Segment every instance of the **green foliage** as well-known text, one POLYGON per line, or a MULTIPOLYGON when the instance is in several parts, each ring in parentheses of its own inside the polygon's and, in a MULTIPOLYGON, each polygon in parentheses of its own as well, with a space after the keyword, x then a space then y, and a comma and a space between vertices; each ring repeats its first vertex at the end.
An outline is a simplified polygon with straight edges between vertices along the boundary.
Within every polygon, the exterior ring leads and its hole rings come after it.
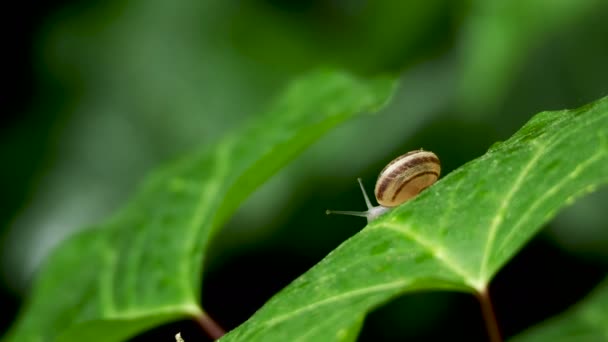
POLYGON ((539 113, 507 141, 493 145, 486 154, 451 173, 413 200, 372 222, 360 232, 345 242, 314 267, 274 297, 248 321, 225 337, 221 341, 285 341, 354 340, 367 312, 396 296, 407 292, 434 289, 446 289, 477 293, 483 293, 493 276, 559 209, 608 181, 608 97, 576 110, 539 113))
POLYGON ((63 341, 118 341, 161 323, 189 316, 204 315, 200 305, 201 266, 208 242, 218 228, 246 197, 270 176, 331 128, 360 112, 377 111, 392 94, 394 82, 387 78, 365 81, 334 71, 315 72, 294 82, 267 113, 256 118, 240 131, 228 136, 217 144, 186 156, 158 170, 148 177, 132 200, 115 216, 106 223, 70 239, 52 254, 40 275, 28 306, 8 340, 18 341, 50 340, 56 338, 63 341))
POLYGON ((550 33, 557 28, 565 26, 588 14, 600 5, 601 1, 594 0, 572 1, 516 0, 503 2, 476 0, 473 5, 477 14, 468 21, 465 31, 467 36, 462 52, 464 61, 459 92, 461 104, 465 110, 480 114, 501 102, 506 88, 521 67, 523 59, 530 51, 536 49, 541 37, 550 33))
POLYGON ((513 341, 517 342, 550 341, 560 342, 589 341, 602 341, 608 339, 608 331, 606 322, 608 322, 608 280, 604 280, 588 297, 566 312, 520 334, 513 341))
MULTIPOLYGON (((3 215, 9 233, 0 232, 0 259, 5 283, 23 295, 29 278, 42 260, 46 263, 8 339, 27 341, 37 338, 88 341, 120 340, 169 321, 216 312, 213 303, 199 300, 202 262, 223 268, 232 255, 241 263, 249 254, 288 249, 281 272, 292 268, 292 256, 318 260, 353 233, 355 221, 324 216, 324 209, 362 204, 354 177, 371 177, 393 156, 419 146, 439 153, 448 175, 421 197, 364 229, 271 301, 264 309, 224 339, 331 339, 354 340, 368 312, 398 295, 418 290, 445 289, 475 293, 486 288, 494 275, 560 208, 606 180, 606 99, 575 111, 540 114, 511 139, 454 172, 448 172, 483 153, 492 142, 512 135, 531 115, 543 109, 574 108, 606 94, 606 2, 597 0, 432 1, 292 1, 245 0, 238 3, 188 0, 178 2, 155 1, 70 3, 48 18, 35 43, 37 75, 45 85, 34 102, 30 119, 1 137, 3 215), (323 64, 370 75, 401 72, 401 87, 382 117, 350 123, 306 154, 249 201, 228 225, 226 237, 209 242, 243 199, 320 135, 362 110, 374 110, 388 97, 392 87, 387 80, 359 81, 340 73, 317 73, 294 84, 268 114, 249 121, 243 129, 225 137, 225 132, 243 122, 293 77, 323 64), (78 235, 48 256, 46 250, 85 222, 96 222, 121 203, 135 182, 154 165, 197 145, 204 148, 153 173, 125 208, 93 230, 78 235)), ((607 233, 603 207, 608 191, 578 202, 552 223, 544 237, 553 237, 551 248, 566 250, 566 258, 583 255, 606 260, 607 233)), ((521 335, 524 340, 553 340, 567 335, 605 337, 602 286, 579 306, 521 335)), ((428 333, 452 303, 418 300, 423 296, 408 296, 392 303, 390 315, 380 309, 365 332, 373 331, 375 318, 390 335, 428 333)), ((262 299, 255 295, 264 285, 247 283, 236 306, 224 305, 234 321, 262 299)), ((212 298, 232 296, 229 279, 212 298)), ((567 274, 562 282, 579 283, 578 274, 567 274)), ((534 307, 526 302, 503 317, 534 307)), ((246 277, 241 269, 227 271, 246 277)), ((542 273, 559 263, 550 262, 542 273)))

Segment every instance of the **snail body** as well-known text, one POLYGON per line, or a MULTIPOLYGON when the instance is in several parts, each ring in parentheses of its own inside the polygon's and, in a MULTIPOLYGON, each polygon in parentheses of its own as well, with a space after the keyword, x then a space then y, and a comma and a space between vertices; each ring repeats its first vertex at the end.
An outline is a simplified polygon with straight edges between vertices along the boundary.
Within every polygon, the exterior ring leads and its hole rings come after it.
POLYGON ((415 197, 422 191, 434 183, 439 177, 441 169, 439 158, 433 152, 425 151, 421 149, 409 152, 396 158, 392 161, 380 172, 375 186, 374 193, 379 206, 373 206, 370 201, 360 178, 358 179, 368 210, 363 212, 351 211, 339 211, 327 210, 326 214, 339 214, 366 217, 369 222, 393 208, 415 197))

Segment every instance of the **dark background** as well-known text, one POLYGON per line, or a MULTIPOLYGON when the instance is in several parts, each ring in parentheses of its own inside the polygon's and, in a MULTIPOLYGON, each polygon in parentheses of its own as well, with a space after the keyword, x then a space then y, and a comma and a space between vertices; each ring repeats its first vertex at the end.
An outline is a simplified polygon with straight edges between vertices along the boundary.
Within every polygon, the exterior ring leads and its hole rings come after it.
MULTIPOLYGON (((349 122, 319 142, 250 198, 213 242, 202 291, 205 310, 228 330, 238 326, 271 296, 364 226, 364 219, 324 216, 325 208, 358 210, 364 206, 355 179, 361 175, 370 190, 378 171, 395 156, 421 146, 440 155, 445 174, 485 152, 494 141, 506 139, 538 111, 578 107, 608 94, 608 21, 608 5, 601 1, 512 1, 499 6, 486 1, 325 1, 249 0, 200 4, 195 0, 179 2, 26 1, 2 11, 2 75, 0 145, 0 255, 2 262, 0 332, 12 324, 31 284, 33 274, 49 249, 77 230, 103 219, 125 202, 139 180, 154 166, 197 145, 210 143, 248 117, 257 114, 290 79, 314 67, 337 66, 361 75, 402 74, 402 88, 382 114, 349 122)), ((585 296, 607 273, 608 234, 601 206, 608 198, 604 189, 567 209, 498 274, 491 288, 502 333, 507 337, 562 311, 585 296)), ((422 339, 446 337, 483 341, 485 334, 477 301, 470 295, 432 292, 406 295, 370 313, 361 332, 360 341, 422 339)), ((134 340, 171 340, 178 329, 189 342, 205 336, 192 322, 179 322, 150 331, 134 340)))

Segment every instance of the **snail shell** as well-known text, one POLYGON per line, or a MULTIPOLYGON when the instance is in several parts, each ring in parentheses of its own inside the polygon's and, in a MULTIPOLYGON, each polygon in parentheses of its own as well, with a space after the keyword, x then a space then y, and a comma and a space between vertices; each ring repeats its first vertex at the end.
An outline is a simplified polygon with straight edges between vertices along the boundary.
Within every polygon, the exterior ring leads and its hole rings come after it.
POLYGON ((375 207, 371 204, 360 178, 358 179, 368 210, 363 212, 349 211, 339 211, 327 210, 326 214, 340 214, 366 217, 369 222, 393 208, 415 197, 423 190, 431 185, 439 178, 441 169, 440 162, 437 156, 433 152, 421 150, 411 151, 394 159, 379 174, 374 191, 376 199, 380 205, 375 207))
POLYGON ((416 150, 407 153, 394 159, 380 172, 375 188, 375 196, 379 204, 386 207, 395 207, 414 197, 423 190, 434 183, 439 177, 441 168, 439 159, 433 152, 420 150, 416 150))

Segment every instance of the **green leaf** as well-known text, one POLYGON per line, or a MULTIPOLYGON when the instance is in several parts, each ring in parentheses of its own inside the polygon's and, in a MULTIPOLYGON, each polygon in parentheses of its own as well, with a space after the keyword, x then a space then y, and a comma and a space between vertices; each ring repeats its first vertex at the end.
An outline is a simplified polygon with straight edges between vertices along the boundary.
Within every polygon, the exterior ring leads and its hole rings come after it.
POLYGON ((527 330, 512 340, 518 342, 537 341, 550 341, 554 342, 567 341, 608 341, 608 280, 604 280, 589 296, 575 306, 563 313, 527 330))
POLYGON ((283 290, 246 322, 225 336, 222 341, 297 341, 353 340, 367 312, 395 297, 407 292, 434 289, 454 290, 482 294, 495 273, 561 208, 581 196, 608 182, 608 97, 580 109, 539 113, 507 141, 493 145, 486 154, 449 174, 417 197, 374 221, 331 253, 322 261, 283 290))
POLYGON ((100 226, 73 237, 52 254, 38 278, 29 302, 8 339, 14 341, 52 340, 69 341, 119 341, 158 324, 190 316, 204 316, 199 299, 202 263, 208 241, 226 219, 253 190, 327 131, 362 111, 375 111, 387 101, 394 89, 394 81, 384 78, 365 81, 338 72, 320 71, 294 82, 267 113, 256 118, 241 130, 227 137, 214 146, 208 146, 161 168, 148 177, 134 197, 116 216, 100 226))

